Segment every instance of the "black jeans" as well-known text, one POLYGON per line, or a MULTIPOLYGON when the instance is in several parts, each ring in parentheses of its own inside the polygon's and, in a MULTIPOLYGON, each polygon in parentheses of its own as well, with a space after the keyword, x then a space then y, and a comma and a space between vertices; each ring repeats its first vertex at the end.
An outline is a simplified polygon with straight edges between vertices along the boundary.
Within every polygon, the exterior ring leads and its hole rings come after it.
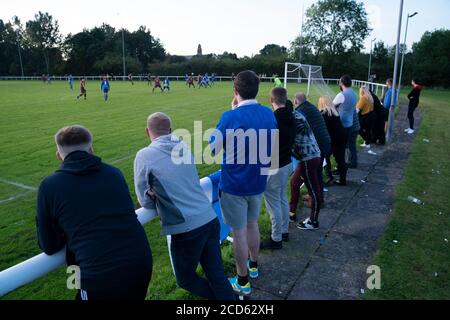
POLYGON ((348 167, 352 168, 356 168, 357 166, 357 149, 356 145, 357 143, 358 131, 351 131, 351 129, 348 129, 348 132, 347 147, 349 151, 348 167))
POLYGON ((324 187, 323 170, 323 166, 324 160, 325 160, 330 157, 331 153, 331 145, 326 145, 328 146, 324 146, 321 150, 321 153, 320 166, 318 166, 318 177, 321 189, 321 200, 320 198, 321 203, 324 203, 324 192, 323 192, 325 185, 324 187))
MULTIPOLYGON (((343 144, 339 144, 333 145, 332 149, 332 153, 336 161, 337 165, 337 169, 339 173, 340 178, 340 182, 346 183, 347 170, 347 165, 345 159, 345 155, 347 144, 345 143, 341 143, 343 144)), ((331 178, 333 177, 332 173, 331 156, 330 156, 326 158, 327 163, 327 167, 326 168, 328 177, 331 178)))
POLYGON ((415 121, 414 117, 414 113, 416 109, 419 106, 415 105, 409 105, 408 110, 408 116, 410 127, 410 129, 414 129, 414 121, 415 121))
POLYGON ((235 296, 232 288, 225 274, 221 256, 220 239, 220 224, 217 218, 203 226, 189 232, 173 235, 171 242, 171 254, 177 282, 180 287, 194 294, 207 299, 226 300, 235 300, 235 296), (199 262, 205 273, 207 279, 197 275, 196 270, 199 262))

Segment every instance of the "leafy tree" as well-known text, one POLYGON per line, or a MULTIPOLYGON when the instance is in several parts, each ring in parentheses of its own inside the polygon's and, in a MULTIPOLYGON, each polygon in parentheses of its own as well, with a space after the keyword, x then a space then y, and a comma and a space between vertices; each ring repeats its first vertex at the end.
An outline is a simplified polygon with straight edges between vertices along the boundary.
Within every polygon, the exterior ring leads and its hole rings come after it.
POLYGON ((43 53, 45 61, 47 73, 49 72, 50 62, 50 50, 57 47, 60 43, 61 39, 61 34, 60 36, 58 21, 53 19, 51 15, 47 13, 43 13, 39 11, 35 16, 35 20, 31 20, 26 23, 26 33, 30 46, 39 49, 43 53))
POLYGON ((355 0, 320 0, 308 9, 306 15, 307 19, 304 28, 305 37, 309 38, 313 46, 315 54, 327 53, 333 55, 339 55, 347 51, 358 52, 364 47, 364 40, 369 36, 371 29, 369 28, 367 16, 363 3, 359 3, 355 0))
POLYGON ((264 47, 264 48, 260 50, 260 55, 269 56, 276 56, 285 55, 287 54, 287 50, 284 46, 280 46, 276 44, 269 44, 264 47))

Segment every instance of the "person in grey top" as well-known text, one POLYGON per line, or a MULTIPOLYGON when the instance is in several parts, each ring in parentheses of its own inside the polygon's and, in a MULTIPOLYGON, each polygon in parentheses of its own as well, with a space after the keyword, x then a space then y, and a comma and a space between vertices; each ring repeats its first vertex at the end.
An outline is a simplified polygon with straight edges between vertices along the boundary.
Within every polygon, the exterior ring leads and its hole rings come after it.
POLYGON ((170 249, 175 275, 179 286, 192 293, 207 299, 234 300, 235 296, 225 274, 221 257, 220 240, 220 224, 214 211, 200 185, 198 175, 192 154, 185 144, 172 134, 170 118, 163 113, 155 113, 148 116, 146 132, 152 142, 149 146, 139 151, 136 156, 134 164, 134 175, 135 189, 139 202, 144 208, 155 209, 161 221, 161 227, 162 235, 172 235, 170 249), (197 275, 196 270, 199 262, 205 272, 206 279, 197 275))

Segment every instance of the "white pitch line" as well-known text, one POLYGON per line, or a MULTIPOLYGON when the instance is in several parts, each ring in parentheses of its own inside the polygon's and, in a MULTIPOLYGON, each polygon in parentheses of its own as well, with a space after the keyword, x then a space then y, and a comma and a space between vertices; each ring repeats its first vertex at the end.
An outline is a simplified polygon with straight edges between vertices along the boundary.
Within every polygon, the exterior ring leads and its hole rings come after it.
POLYGON ((0 178, 0 182, 11 185, 27 190, 32 191, 36 191, 39 190, 35 187, 25 185, 21 183, 7 180, 0 178))
POLYGON ((24 197, 32 193, 32 191, 27 191, 29 192, 25 192, 18 194, 17 194, 6 199, 0 200, 0 204, 2 204, 13 201, 19 198, 24 197))

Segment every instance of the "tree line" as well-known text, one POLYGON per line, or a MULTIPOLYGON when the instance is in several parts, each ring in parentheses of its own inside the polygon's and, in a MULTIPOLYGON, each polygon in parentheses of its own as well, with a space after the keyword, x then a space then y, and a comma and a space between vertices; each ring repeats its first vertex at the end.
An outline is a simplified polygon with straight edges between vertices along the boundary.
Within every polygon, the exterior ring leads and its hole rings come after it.
MULTIPOLYGON (((22 71, 26 75, 56 74, 93 75, 106 74, 122 75, 123 62, 122 58, 124 50, 127 73, 161 75, 181 75, 187 73, 212 73, 227 75, 249 68, 260 74, 284 74, 284 63, 288 61, 322 65, 324 78, 337 78, 344 74, 349 74, 358 79, 366 79, 368 75, 369 54, 362 51, 365 39, 370 36, 371 31, 364 5, 356 0, 320 0, 307 9, 305 23, 302 35, 293 40, 288 48, 275 44, 268 44, 253 56, 238 57, 235 53, 225 52, 221 54, 195 55, 191 57, 172 55, 166 52, 162 43, 146 26, 141 26, 135 31, 115 28, 107 24, 64 36, 60 33, 58 21, 48 13, 38 12, 33 19, 23 24, 17 16, 6 22, 0 20, 0 75, 21 75, 22 71)), ((450 30, 443 29, 425 33, 420 40, 409 49, 401 45, 400 51, 405 52, 404 83, 409 82, 413 78, 417 78, 427 86, 450 87, 450 30)), ((396 48, 379 41, 374 45, 372 57, 372 74, 376 75, 375 81, 382 82, 392 76, 396 48)))

